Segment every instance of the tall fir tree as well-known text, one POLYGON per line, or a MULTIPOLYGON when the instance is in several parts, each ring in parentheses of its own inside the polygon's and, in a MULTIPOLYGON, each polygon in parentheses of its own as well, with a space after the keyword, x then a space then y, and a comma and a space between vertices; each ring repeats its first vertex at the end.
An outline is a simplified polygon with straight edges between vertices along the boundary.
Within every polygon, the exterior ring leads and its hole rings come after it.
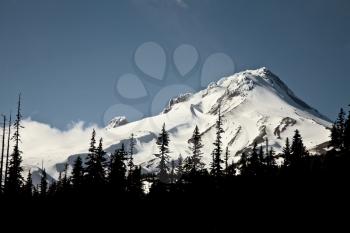
POLYGON ((211 153, 211 157, 210 168, 210 173, 213 174, 214 174, 215 166, 215 156, 214 149, 211 153))
POLYGON ((251 154, 250 155, 248 158, 248 164, 247 171, 247 175, 254 176, 259 175, 258 172, 259 172, 260 166, 259 155, 257 149, 257 144, 258 143, 254 142, 251 154))
POLYGON ((170 154, 169 148, 169 144, 170 140, 169 139, 169 135, 165 128, 165 124, 163 124, 161 132, 158 137, 156 143, 158 147, 159 151, 159 153, 155 154, 156 157, 160 159, 160 161, 158 167, 157 167, 159 171, 157 175, 160 182, 164 183, 168 183, 169 181, 169 176, 168 172, 169 170, 168 166, 169 160, 169 152, 170 154))
POLYGON ((21 108, 21 93, 19 96, 17 110, 16 119, 13 126, 15 131, 13 137, 12 135, 12 139, 14 142, 13 152, 10 157, 8 176, 8 180, 7 184, 6 191, 9 195, 14 196, 20 194, 21 187, 23 183, 23 179, 22 174, 23 169, 21 165, 22 161, 22 157, 21 155, 22 153, 19 148, 19 145, 21 141, 20 136, 20 131, 23 127, 21 123, 22 119, 21 108))
POLYGON ((308 153, 305 146, 304 146, 302 138, 298 130, 295 130, 295 134, 294 134, 292 143, 291 148, 291 165, 299 163, 302 159, 308 155, 308 153))
POLYGON ((42 169, 41 172, 40 190, 40 196, 43 198, 45 198, 47 194, 48 185, 47 178, 47 174, 45 169, 42 169))
POLYGON ((266 152, 265 150, 265 155, 268 155, 269 153, 269 141, 267 136, 265 139, 265 146, 266 152))
POLYGON ((258 157, 259 161, 264 161, 264 156, 263 147, 262 144, 259 148, 258 157))
POLYGON ((64 169, 63 173, 64 173, 61 183, 62 191, 63 192, 67 193, 66 192, 70 191, 71 184, 71 180, 69 176, 68 175, 68 163, 65 163, 64 165, 64 169))
POLYGON ((264 154, 263 147, 262 144, 259 148, 258 157, 259 165, 258 169, 260 169, 256 172, 259 174, 263 174, 265 170, 265 159, 264 154))
POLYGON ((186 157, 183 161, 183 173, 189 175, 192 170, 192 166, 193 168, 192 163, 191 156, 186 157))
POLYGON ((248 168, 248 157, 246 153, 244 151, 241 155, 241 157, 238 163, 238 164, 240 168, 240 174, 243 176, 249 175, 248 168))
POLYGON ((345 113, 343 109, 344 108, 341 108, 337 119, 334 123, 331 130, 331 139, 330 146, 337 150, 341 150, 344 149, 344 135, 346 126, 345 123, 345 113))
POLYGON ((5 145, 6 126, 6 117, 7 116, 3 115, 3 127, 2 142, 2 146, 0 162, 0 194, 2 193, 3 189, 2 190, 3 184, 3 175, 4 175, 3 171, 4 167, 3 168, 4 162, 5 145))
POLYGON ((225 173, 228 174, 228 170, 229 166, 228 161, 229 161, 230 153, 228 147, 226 147, 225 154, 225 159, 224 157, 225 165, 225 173))
POLYGON ((129 179, 130 182, 128 184, 128 190, 129 194, 133 197, 139 198, 144 195, 143 191, 143 187, 141 171, 141 166, 135 166, 133 172, 128 176, 132 176, 129 179))
POLYGON ((103 149, 103 140, 104 139, 100 138, 99 143, 99 145, 96 152, 97 159, 96 168, 97 174, 96 172, 99 182, 104 183, 105 183, 105 175, 106 159, 105 157, 106 153, 103 149))
MULTIPOLYGON (((118 192, 121 193, 126 191, 126 173, 127 169, 126 168, 125 161, 127 160, 126 155, 124 144, 122 144, 121 148, 117 149, 111 156, 109 165, 108 174, 108 180, 110 185, 113 190, 118 192)), ((132 173, 128 174, 131 175, 132 173)))
POLYGON ((82 187, 84 179, 84 171, 83 164, 82 160, 80 156, 78 156, 74 162, 73 169, 72 168, 72 173, 71 177, 73 188, 77 190, 80 190, 82 187))
POLYGON ((90 141, 90 143, 89 152, 91 157, 95 156, 96 152, 96 133, 95 129, 93 129, 92 134, 90 141))
POLYGON ((128 167, 130 174, 133 170, 134 166, 133 158, 135 151, 135 146, 136 142, 135 141, 134 134, 131 134, 129 141, 129 154, 128 167))
POLYGON ((266 156, 265 161, 267 171, 268 175, 273 175, 277 167, 276 161, 275 158, 275 152, 273 148, 271 147, 269 151, 269 154, 266 156))
POLYGON ((175 160, 171 160, 171 167, 169 176, 170 180, 170 183, 173 183, 171 184, 175 183, 176 179, 176 173, 175 171, 176 167, 175 160))
POLYGON ((331 138, 330 145, 328 146, 332 146, 335 149, 339 149, 340 142, 339 137, 339 132, 337 128, 336 123, 333 123, 331 131, 331 138))
POLYGON ((89 151, 86 161, 85 165, 86 165, 85 171, 86 175, 86 182, 88 183, 92 183, 95 178, 96 174, 97 152, 96 149, 96 133, 95 129, 93 129, 92 134, 90 141, 90 146, 88 151, 89 151))
POLYGON ((129 139, 129 152, 128 150, 129 157, 127 161, 128 172, 127 177, 127 183, 126 185, 129 192, 132 188, 131 187, 133 182, 134 176, 132 173, 134 172, 135 165, 134 164, 133 158, 135 147, 135 141, 134 134, 132 133, 129 139))
POLYGON ((56 181, 52 181, 52 182, 49 186, 47 193, 47 196, 53 198, 51 197, 56 197, 57 193, 57 188, 58 190, 57 183, 56 181))
POLYGON ((88 157, 87 158, 85 172, 86 170, 86 182, 92 185, 102 185, 105 181, 105 162, 106 160, 104 156, 105 156, 105 152, 103 149, 103 142, 102 138, 100 139, 98 148, 94 147, 96 142, 95 137, 96 135, 95 130, 93 130, 88 157))
POLYGON ((23 188, 24 196, 28 198, 31 198, 33 194, 33 189, 32 174, 30 170, 29 170, 25 184, 23 188))
POLYGON ((180 180, 184 172, 184 161, 182 155, 180 154, 177 161, 176 172, 177 176, 177 180, 180 180))
POLYGON ((37 186, 33 186, 33 196, 32 194, 33 198, 33 199, 37 199, 40 198, 39 184, 35 185, 37 186))
POLYGON ((5 189, 6 189, 8 177, 9 158, 10 154, 10 148, 11 132, 12 120, 12 116, 11 116, 12 114, 10 113, 10 117, 8 125, 8 129, 7 142, 7 149, 5 165, 4 181, 4 185, 5 189))
POLYGON ((286 142, 284 147, 283 150, 282 154, 283 160, 283 166, 286 167, 290 166, 291 162, 292 162, 291 159, 291 152, 292 154, 289 141, 289 138, 286 138, 286 142))
POLYGON ((221 113, 221 109, 219 106, 218 114, 218 118, 216 122, 216 138, 214 143, 212 144, 214 145, 212 167, 211 173, 215 176, 221 176, 222 174, 222 165, 223 161, 221 157, 222 151, 222 133, 224 133, 222 126, 223 125, 221 113))
POLYGON ((192 172, 196 172, 202 169, 203 169, 204 165, 201 160, 203 152, 202 154, 201 150, 203 147, 201 136, 198 126, 195 127, 192 137, 189 140, 189 144, 190 144, 189 148, 191 151, 192 152, 189 165, 192 172))
POLYGON ((63 184, 62 179, 62 171, 60 171, 59 174, 56 184, 56 193, 58 193, 62 192, 63 188, 62 187, 62 182, 63 184))
POLYGON ((350 150, 350 111, 349 111, 347 119, 345 123, 344 136, 344 149, 349 152, 350 150))

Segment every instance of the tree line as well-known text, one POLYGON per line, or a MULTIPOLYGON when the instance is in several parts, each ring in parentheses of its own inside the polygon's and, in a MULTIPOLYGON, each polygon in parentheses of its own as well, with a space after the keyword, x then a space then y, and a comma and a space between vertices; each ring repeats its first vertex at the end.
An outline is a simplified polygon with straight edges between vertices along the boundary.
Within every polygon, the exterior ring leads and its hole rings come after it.
POLYGON ((200 129, 196 126, 191 137, 188 141, 188 146, 191 153, 184 159, 181 154, 175 161, 170 159, 170 148, 171 141, 164 123, 155 143, 159 151, 153 155, 158 161, 155 174, 150 174, 142 171, 142 167, 134 164, 134 158, 136 141, 132 133, 127 147, 123 144, 111 154, 107 154, 103 148, 103 138, 97 139, 95 129, 92 133, 87 157, 83 160, 80 156, 76 158, 71 170, 66 163, 64 171, 60 172, 58 180, 49 184, 45 168, 41 169, 41 180, 38 186, 33 185, 31 170, 24 179, 23 175, 22 154, 20 148, 22 123, 21 104, 21 95, 19 97, 15 121, 11 124, 11 115, 6 128, 6 119, 4 115, 0 173, 0 196, 6 198, 19 198, 27 200, 51 200, 85 196, 104 196, 113 201, 113 197, 123 197, 135 200, 145 200, 160 199, 166 196, 190 196, 203 190, 207 192, 229 190, 233 187, 238 187, 247 181, 280 179, 285 181, 291 178, 304 177, 345 176, 349 162, 350 140, 350 114, 341 109, 337 119, 333 125, 327 153, 322 155, 311 155, 305 147, 301 134, 297 129, 290 141, 287 137, 282 153, 277 154, 266 138, 265 142, 260 145, 256 142, 242 153, 239 160, 235 162, 228 148, 223 145, 222 136, 224 132, 221 112, 219 110, 215 126, 216 132, 214 141, 212 142, 211 163, 206 165, 202 160, 203 152, 202 136, 200 129), (10 139, 13 143, 12 153, 10 153, 10 139), (146 192, 146 185, 151 186, 146 192))

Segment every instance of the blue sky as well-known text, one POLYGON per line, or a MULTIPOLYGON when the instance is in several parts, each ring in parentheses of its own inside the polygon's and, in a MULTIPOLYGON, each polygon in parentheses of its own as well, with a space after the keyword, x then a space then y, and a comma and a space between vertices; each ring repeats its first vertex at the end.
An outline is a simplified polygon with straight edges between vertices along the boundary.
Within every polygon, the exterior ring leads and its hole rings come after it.
MULTIPOLYGON (((294 1, 274 0, 259 1, 247 0, 133 0, 129 1, 53 0, 1 0, 0 5, 0 112, 8 112, 15 107, 18 91, 23 93, 24 115, 63 129, 73 121, 83 120, 88 123, 93 122, 103 125, 105 112, 113 105, 126 102, 117 92, 115 84, 122 75, 128 73, 136 74, 144 84, 150 96, 156 96, 160 88, 175 84, 186 84, 196 89, 200 88, 197 78, 201 68, 196 69, 183 81, 172 65, 172 60, 168 59, 165 79, 161 82, 154 82, 135 68, 134 55, 137 48, 145 42, 154 41, 164 49, 167 58, 171 57, 174 49, 183 44, 189 44, 198 50, 199 58, 198 68, 212 53, 224 53, 233 59, 236 71, 266 66, 280 77, 298 96, 333 120, 340 107, 350 104, 350 77, 349 73, 350 57, 350 2, 345 0, 298 0, 294 1)), ((150 98, 139 100, 127 100, 127 104, 147 115, 150 98)))

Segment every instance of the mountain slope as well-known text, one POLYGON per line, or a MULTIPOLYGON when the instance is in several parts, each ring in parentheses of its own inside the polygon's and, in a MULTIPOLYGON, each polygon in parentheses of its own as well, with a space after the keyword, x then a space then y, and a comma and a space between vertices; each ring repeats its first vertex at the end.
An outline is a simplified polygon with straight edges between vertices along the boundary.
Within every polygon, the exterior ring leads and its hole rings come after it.
MULTIPOLYGON (((172 99, 161 114, 134 122, 119 124, 107 128, 98 133, 103 136, 107 152, 111 152, 123 142, 127 144, 127 139, 133 132, 137 142, 135 160, 136 164, 141 164, 146 171, 153 170, 157 162, 153 155, 157 150, 155 141, 164 121, 170 134, 170 144, 171 156, 175 159, 181 154, 185 157, 189 154, 188 143, 196 124, 202 133, 204 148, 203 161, 209 165, 211 158, 210 153, 213 148, 212 142, 215 136, 215 123, 220 105, 221 109, 224 130, 223 139, 224 146, 228 146, 232 155, 239 154, 245 148, 251 146, 254 142, 263 143, 267 136, 270 144, 278 153, 282 150, 286 137, 292 137, 295 130, 299 129, 304 140, 306 147, 310 149, 329 140, 329 129, 331 125, 328 119, 309 106, 297 97, 293 93, 278 77, 264 67, 260 69, 244 71, 222 79, 209 85, 205 90, 192 94, 184 94, 172 99)), ((62 164, 67 161, 72 164, 77 152, 84 157, 84 151, 81 146, 79 151, 72 151, 72 156, 65 155, 57 156, 47 164, 48 173, 54 177, 58 177, 58 171, 62 169, 62 164)), ((231 159, 238 160, 239 156, 235 156, 231 159)), ((83 141, 84 145, 88 145, 88 141, 83 141)), ((35 160, 39 160, 43 158, 38 156, 35 160)))
MULTIPOLYGON (((208 88, 192 95, 188 94, 172 100, 166 110, 160 115, 127 125, 118 129, 119 132, 128 131, 140 124, 142 129, 135 132, 137 136, 146 135, 150 132, 155 133, 159 132, 162 122, 165 122, 170 133, 172 142, 171 150, 175 159, 180 153, 184 156, 189 154, 187 142, 191 135, 195 125, 198 125, 202 133, 205 154, 203 158, 208 165, 211 159, 210 154, 213 148, 212 143, 215 136, 215 124, 219 105, 223 116, 223 125, 225 132, 223 136, 223 144, 228 146, 232 155, 251 145, 255 142, 262 143, 265 137, 269 138, 270 144, 277 152, 281 152, 286 137, 291 137, 296 129, 299 129, 304 139, 307 148, 312 148, 324 142, 329 140, 329 121, 315 110, 299 99, 292 92, 280 79, 265 68, 260 69, 242 72, 210 84, 208 88)), ((140 153, 135 157, 139 163, 153 159, 152 152, 156 149, 154 145, 155 139, 151 142, 139 145, 140 153)))

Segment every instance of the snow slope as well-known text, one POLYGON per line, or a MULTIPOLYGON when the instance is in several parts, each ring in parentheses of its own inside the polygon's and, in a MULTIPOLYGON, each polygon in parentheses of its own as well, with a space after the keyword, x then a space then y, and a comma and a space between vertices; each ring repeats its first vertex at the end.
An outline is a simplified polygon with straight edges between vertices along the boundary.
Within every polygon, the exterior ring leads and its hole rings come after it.
MULTIPOLYGON (((275 75, 266 68, 261 68, 256 70, 247 70, 222 79, 209 85, 206 89, 192 94, 184 94, 169 101, 169 105, 158 115, 150 117, 134 122, 127 123, 125 118, 117 118, 112 122, 113 126, 97 130, 98 136, 104 137, 104 144, 108 152, 112 152, 123 142, 127 144, 127 139, 133 132, 137 142, 136 148, 135 163, 142 165, 145 171, 152 171, 158 162, 153 154, 157 151, 155 143, 157 136, 164 122, 170 134, 170 148, 172 158, 177 159, 180 153, 184 158, 189 154, 188 140, 197 124, 202 134, 204 149, 203 161, 209 165, 211 157, 210 153, 213 148, 212 142, 215 136, 215 122, 217 118, 217 114, 220 104, 225 133, 223 135, 223 145, 229 147, 233 159, 238 161, 240 152, 245 148, 251 146, 254 142, 263 143, 265 137, 268 137, 270 145, 274 147, 277 153, 281 151, 287 137, 292 137, 295 130, 299 129, 307 148, 311 149, 329 140, 331 124, 329 120, 295 96, 291 90, 275 75)), ((45 152, 23 156, 24 164, 37 166, 44 160, 45 167, 52 177, 57 178, 58 172, 63 169, 64 162, 72 164, 78 153, 84 157, 87 149, 92 128, 84 129, 78 125, 77 133, 78 137, 67 137, 63 133, 54 133, 52 140, 60 140, 65 141, 45 152), (64 145, 64 149, 58 147, 64 145)), ((34 134, 34 136, 23 139, 24 151, 30 150, 35 142, 40 136, 34 134)), ((26 123, 30 125, 34 123, 26 123)))

